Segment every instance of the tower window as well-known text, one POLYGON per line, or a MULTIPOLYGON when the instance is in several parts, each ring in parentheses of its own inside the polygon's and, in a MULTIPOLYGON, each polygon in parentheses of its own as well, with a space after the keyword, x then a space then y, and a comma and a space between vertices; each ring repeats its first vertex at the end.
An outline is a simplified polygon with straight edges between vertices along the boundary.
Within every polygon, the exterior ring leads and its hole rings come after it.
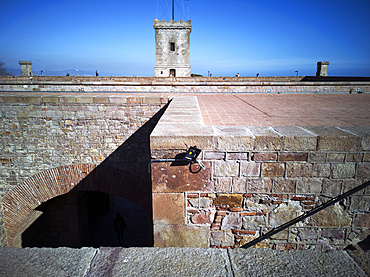
POLYGON ((176 43, 172 42, 170 44, 170 51, 175 51, 175 44, 176 43))

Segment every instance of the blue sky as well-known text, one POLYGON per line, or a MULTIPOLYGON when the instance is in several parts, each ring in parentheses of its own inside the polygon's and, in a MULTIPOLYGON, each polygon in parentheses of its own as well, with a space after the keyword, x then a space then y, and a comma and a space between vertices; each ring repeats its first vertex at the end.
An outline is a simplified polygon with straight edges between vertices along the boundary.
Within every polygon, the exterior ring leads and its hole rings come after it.
MULTIPOLYGON (((291 0, 229 0, 225 1, 195 0, 176 0, 175 20, 184 19, 192 19, 192 32, 190 38, 190 61, 192 72, 206 76, 209 70, 213 76, 233 76, 238 72, 243 76, 254 76, 258 73, 262 76, 293 76, 297 70, 301 76, 315 75, 317 61, 329 61, 329 76, 370 76, 370 0, 313 0, 309 1, 291 0)), ((33 62, 32 69, 37 76, 41 70, 61 71, 74 69, 71 75, 86 71, 93 75, 96 68, 102 75, 127 76, 154 76, 155 52, 153 22, 156 17, 167 20, 171 19, 170 9, 165 9, 171 4, 171 0, 109 0, 105 1, 89 0, 39 0, 35 1, 15 0, 10 1, 0 0, 0 59, 8 68, 21 68, 17 63, 21 60, 29 60, 33 62)))

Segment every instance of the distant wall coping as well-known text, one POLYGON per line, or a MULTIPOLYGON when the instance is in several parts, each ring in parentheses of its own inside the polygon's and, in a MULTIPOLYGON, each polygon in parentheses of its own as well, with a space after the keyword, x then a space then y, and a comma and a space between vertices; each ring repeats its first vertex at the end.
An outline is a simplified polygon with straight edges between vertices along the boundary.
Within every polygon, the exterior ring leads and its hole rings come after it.
POLYGON ((130 78, 101 78, 95 80, 93 77, 79 78, 72 79, 60 77, 54 79, 46 77, 32 77, 32 81, 29 77, 0 77, 0 85, 63 85, 68 86, 73 85, 96 86, 334 86, 357 85, 370 85, 370 81, 322 81, 318 82, 312 81, 301 81, 300 79, 268 78, 244 78, 240 77, 237 79, 234 77, 213 79, 199 78, 167 78, 161 77, 157 79, 149 77, 147 78, 143 77, 134 79, 130 78))
POLYGON ((12 104, 39 104, 43 103, 56 104, 112 104, 166 104, 169 100, 169 96, 157 95, 133 95, 127 94, 123 95, 117 94, 91 94, 75 93, 71 94, 55 93, 30 94, 24 93, 0 93, 0 105, 5 103, 12 104))

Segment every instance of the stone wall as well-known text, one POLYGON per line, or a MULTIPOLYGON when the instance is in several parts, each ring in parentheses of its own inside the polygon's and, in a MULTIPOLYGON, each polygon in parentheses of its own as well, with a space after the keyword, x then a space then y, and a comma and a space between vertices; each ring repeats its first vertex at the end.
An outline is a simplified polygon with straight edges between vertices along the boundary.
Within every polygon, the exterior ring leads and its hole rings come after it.
POLYGON ((204 92, 221 93, 244 93, 249 92, 272 93, 317 93, 343 92, 345 93, 370 92, 370 82, 367 78, 361 79, 346 79, 334 81, 329 81, 321 80, 318 82, 313 80, 307 81, 305 77, 223 77, 166 78, 144 77, 66 77, 38 76, 31 79, 24 77, 0 77, 0 91, 39 92, 112 92, 157 93, 200 93, 204 92))
MULTIPOLYGON (((229 248, 238 247, 330 199, 370 180, 370 127, 230 127, 204 126, 197 102, 196 97, 176 97, 170 105, 151 135, 151 147, 152 159, 181 157, 188 147, 195 145, 203 150, 199 158, 206 167, 205 171, 196 164, 183 165, 169 162, 152 163, 154 243, 157 247, 173 246, 212 247, 229 248)), ((268 247, 278 249, 309 249, 313 248, 324 250, 335 248, 341 249, 353 242, 366 238, 370 228, 370 187, 273 236, 271 239, 258 243, 257 247, 268 247)))
MULTIPOLYGON (((1 245, 7 245, 3 219, 3 207, 7 215, 6 227, 13 237, 17 236, 17 232, 23 219, 36 207, 43 202, 51 198, 68 192, 93 170, 97 174, 96 178, 109 179, 112 184, 105 184, 105 188, 99 188, 103 183, 92 180, 88 186, 90 190, 94 188, 107 193, 115 191, 121 196, 128 195, 133 198, 129 190, 124 191, 123 187, 115 187, 129 180, 135 183, 135 189, 150 182, 147 170, 147 165, 150 160, 149 151, 149 135, 156 122, 151 123, 156 114, 168 103, 168 97, 153 96, 93 95, 88 96, 79 94, 71 95, 50 94, 38 95, 2 94, 0 98, 0 134, 1 138, 0 151, 0 237, 1 245), (97 166, 104 162, 105 168, 97 170, 97 166), (6 198, 6 209, 3 205, 6 198), (120 179, 125 176, 125 180, 120 179)), ((150 212, 152 199, 148 199, 150 207, 142 207, 150 212)))

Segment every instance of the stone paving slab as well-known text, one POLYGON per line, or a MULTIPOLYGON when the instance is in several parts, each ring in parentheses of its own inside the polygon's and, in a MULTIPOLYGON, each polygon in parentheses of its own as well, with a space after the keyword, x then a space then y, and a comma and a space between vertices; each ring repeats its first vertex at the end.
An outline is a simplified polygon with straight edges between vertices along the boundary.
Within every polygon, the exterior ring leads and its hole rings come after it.
POLYGON ((279 251, 268 249, 234 249, 229 251, 230 259, 234 275, 235 276, 305 276, 309 277, 316 276, 353 276, 366 276, 365 272, 359 267, 345 251, 332 251, 324 253, 312 250, 297 250, 279 251))
POLYGON ((348 254, 354 259, 356 263, 360 265, 367 275, 370 276, 370 250, 365 251, 359 250, 355 250, 353 251, 348 251, 348 254))
MULTIPOLYGON (((70 248, 0 248, 0 276, 95 276, 227 276, 323 276, 327 277, 354 276, 367 276, 365 272, 350 256, 346 251, 331 251, 324 253, 312 250, 294 250, 280 251, 268 249, 223 249, 201 248, 85 248, 78 249, 70 248)), ((365 270, 370 262, 369 251, 355 252, 355 259, 360 261, 365 270)))
POLYGON ((87 275, 92 277, 101 276, 232 276, 231 269, 229 262, 228 255, 226 250, 222 250, 207 248, 131 248, 127 249, 117 248, 101 248, 101 249, 91 265, 91 268, 87 275))
POLYGON ((89 267, 89 265, 98 249, 90 248, 75 249, 62 247, 63 248, 26 248, 22 249, 16 248, 0 248, 0 276, 5 277, 14 277, 59 276, 84 276, 89 267))

